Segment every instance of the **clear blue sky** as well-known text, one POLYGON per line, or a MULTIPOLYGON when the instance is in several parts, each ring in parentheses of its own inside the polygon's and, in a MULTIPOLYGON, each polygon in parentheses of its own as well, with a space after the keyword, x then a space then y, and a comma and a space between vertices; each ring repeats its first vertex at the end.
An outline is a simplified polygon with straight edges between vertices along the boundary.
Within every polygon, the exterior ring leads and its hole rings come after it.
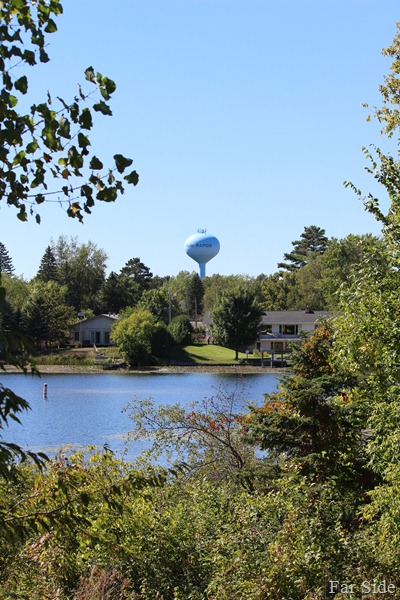
POLYGON ((379 103, 378 89, 391 64, 380 51, 392 42, 400 15, 399 0, 112 0, 64 0, 64 14, 57 19, 58 32, 48 37, 51 63, 30 69, 31 103, 44 99, 47 91, 71 100, 88 65, 116 80, 117 90, 112 101, 113 117, 100 117, 91 139, 99 157, 111 157, 116 151, 133 158, 141 180, 114 204, 98 204, 83 225, 69 219, 58 205, 41 206, 42 225, 19 223, 13 210, 3 206, 0 211, 1 239, 12 256, 17 273, 29 278, 36 273, 46 245, 62 233, 95 242, 108 253, 108 270, 118 271, 129 258, 138 256, 157 275, 175 275, 181 270, 197 270, 196 264, 183 252, 184 239, 201 227, 220 238, 221 252, 207 267, 207 273, 270 274, 307 225, 323 227, 329 237, 343 238, 350 233, 380 233, 377 224, 350 190, 344 188, 343 181, 349 179, 366 191, 376 191, 366 172, 361 146, 380 141, 377 124, 366 124, 367 112, 362 103, 379 103))

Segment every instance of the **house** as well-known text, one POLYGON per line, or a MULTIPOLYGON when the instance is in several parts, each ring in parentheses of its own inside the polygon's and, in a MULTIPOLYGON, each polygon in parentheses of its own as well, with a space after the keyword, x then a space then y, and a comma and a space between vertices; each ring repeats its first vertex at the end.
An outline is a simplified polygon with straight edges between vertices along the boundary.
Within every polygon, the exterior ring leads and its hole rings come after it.
POLYGON ((108 346, 112 343, 110 338, 112 325, 115 323, 118 318, 115 314, 101 314, 101 315, 90 317, 86 319, 82 318, 81 320, 74 324, 71 330, 71 344, 81 346, 90 346, 95 345, 104 346, 108 346))
POLYGON ((311 334, 318 325, 320 321, 327 318, 331 315, 330 311, 268 311, 262 316, 256 348, 262 352, 267 352, 271 354, 286 352, 290 350, 290 344, 294 341, 299 340, 302 333, 311 334))

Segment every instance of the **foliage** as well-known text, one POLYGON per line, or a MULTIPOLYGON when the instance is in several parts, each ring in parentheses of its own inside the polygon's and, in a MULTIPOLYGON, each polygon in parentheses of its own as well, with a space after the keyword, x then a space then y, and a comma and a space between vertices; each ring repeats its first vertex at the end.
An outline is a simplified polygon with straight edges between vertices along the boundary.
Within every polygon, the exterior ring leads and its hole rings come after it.
POLYGON ((0 283, 2 278, 3 273, 7 273, 8 275, 12 275, 14 271, 14 268, 11 257, 7 249, 4 244, 0 241, 0 283))
POLYGON ((128 307, 132 307, 136 306, 140 298, 141 291, 140 286, 136 281, 124 275, 111 271, 109 275, 102 285, 99 291, 99 304, 101 312, 106 313, 110 312, 118 314, 124 309, 128 307))
POLYGON ((60 235, 56 243, 52 244, 51 248, 56 260, 57 272, 57 282, 68 289, 66 298, 67 304, 73 307, 76 312, 81 311, 85 306, 96 311, 97 307, 99 291, 105 279, 105 273, 107 256, 106 252, 90 240, 86 243, 82 244, 78 244, 78 237, 72 237, 69 241, 66 236, 60 235))
POLYGON ((235 350, 235 359, 238 360, 238 353, 244 346, 254 343, 257 337, 257 333, 261 318, 262 312, 259 306, 254 302, 254 298, 252 294, 245 290, 241 290, 235 293, 223 295, 212 314, 213 322, 213 334, 217 341, 223 345, 231 348, 235 350))
POLYGON ((41 261, 37 275, 37 278, 45 282, 58 280, 58 275, 57 260, 52 248, 49 244, 46 248, 41 260, 41 261))
POLYGON ((328 242, 328 240, 325 234, 325 230, 319 227, 313 225, 304 228, 304 230, 299 239, 292 242, 294 248, 292 252, 284 254, 284 259, 289 262, 280 262, 277 267, 289 271, 295 270, 305 266, 311 257, 324 253, 328 242))
POLYGON ((212 312, 223 293, 231 293, 236 292, 242 289, 245 289, 252 293, 256 301, 261 301, 261 289, 262 283, 266 276, 262 274, 255 278, 247 275, 233 275, 223 276, 219 274, 214 274, 211 276, 206 276, 202 281, 204 288, 204 309, 207 311, 212 312))
POLYGON ((130 439, 137 440, 149 439, 152 443, 151 449, 145 452, 146 457, 157 459, 163 455, 167 461, 186 462, 187 473, 194 473, 215 482, 231 480, 241 484, 247 489, 253 489, 252 470, 256 462, 253 448, 245 441, 243 428, 244 386, 238 383, 237 388, 230 392, 221 385, 213 396, 191 404, 187 409, 181 405, 160 406, 156 407, 152 399, 142 400, 136 399, 128 405, 129 414, 135 425, 135 429, 129 433, 130 439))
POLYGON ((61 346, 69 337, 69 329, 76 320, 74 310, 66 304, 67 288, 58 284, 53 281, 43 282, 39 280, 30 285, 30 293, 23 312, 23 323, 25 332, 34 340, 37 349, 41 349, 43 343, 46 348, 51 347, 54 343, 61 346))
POLYGON ((203 306, 204 288, 203 283, 199 276, 196 272, 180 271, 176 277, 172 277, 164 284, 175 301, 180 305, 182 310, 179 312, 185 312, 191 320, 198 320, 203 311, 203 306))
POLYGON ((155 361, 156 357, 161 357, 165 356, 168 348, 169 342, 166 326, 155 318, 150 311, 140 308, 136 308, 125 318, 120 318, 117 323, 113 326, 112 333, 112 338, 118 345, 121 352, 130 365, 143 365, 150 364, 155 361))
POLYGON ((179 308, 177 303, 165 288, 153 289, 145 290, 137 306, 139 308, 145 309, 150 311, 158 321, 168 324, 172 317, 180 313, 179 308))
POLYGON ((175 344, 181 345, 185 343, 190 342, 190 335, 192 328, 190 321, 186 315, 178 315, 173 318, 171 322, 168 326, 168 329, 175 344))
POLYGON ((86 91, 79 85, 77 94, 71 102, 58 97, 56 105, 49 92, 46 100, 36 101, 31 106, 29 112, 18 112, 18 104, 23 96, 29 97, 29 80, 26 74, 27 70, 39 62, 46 63, 50 60, 46 51, 47 35, 56 32, 57 28, 54 18, 60 15, 63 10, 59 0, 28 2, 24 0, 4 0, 0 6, 1 35, 0 58, 0 68, 2 75, 2 88, 0 102, 0 122, 5 125, 0 129, 0 197, 18 210, 17 216, 22 221, 26 221, 30 212, 40 224, 40 216, 37 210, 38 206, 56 194, 58 201, 66 203, 68 216, 77 218, 82 222, 84 213, 90 213, 96 200, 108 202, 115 201, 119 193, 123 193, 125 184, 137 184, 138 178, 136 171, 120 177, 133 162, 119 154, 114 155, 114 166, 106 171, 101 160, 91 150, 89 133, 93 125, 93 113, 108 115, 113 114, 108 103, 116 88, 115 83, 107 77, 95 72, 91 66, 85 70, 85 80, 90 89, 86 91), (58 189, 49 189, 49 179, 60 181, 58 189), (95 95, 97 100, 90 109, 86 102, 95 95), (85 177, 85 183, 78 183, 78 178, 85 177))
MULTIPOLYGON (((0 383, 0 482, 16 476, 16 460, 24 461, 31 458, 40 467, 46 459, 45 455, 23 450, 18 444, 6 442, 3 438, 3 432, 9 421, 20 423, 19 415, 29 409, 29 404, 9 388, 0 383)), ((28 342, 23 336, 5 326, 6 318, 11 309, 6 299, 4 287, 0 287, 0 370, 4 372, 6 365, 12 365, 27 373, 28 369, 33 373, 37 373, 35 366, 28 360, 27 353, 30 349, 28 342)))

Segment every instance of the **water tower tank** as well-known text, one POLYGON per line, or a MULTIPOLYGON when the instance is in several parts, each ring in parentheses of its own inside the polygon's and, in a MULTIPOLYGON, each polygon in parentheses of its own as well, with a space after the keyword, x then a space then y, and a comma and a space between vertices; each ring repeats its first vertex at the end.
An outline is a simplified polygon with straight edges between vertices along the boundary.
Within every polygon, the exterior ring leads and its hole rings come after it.
POLYGON ((220 249, 220 244, 218 239, 214 236, 207 234, 207 230, 203 229, 198 229, 197 233, 187 238, 185 242, 185 250, 188 255, 199 264, 200 270, 200 277, 201 279, 205 277, 205 264, 217 255, 220 249))

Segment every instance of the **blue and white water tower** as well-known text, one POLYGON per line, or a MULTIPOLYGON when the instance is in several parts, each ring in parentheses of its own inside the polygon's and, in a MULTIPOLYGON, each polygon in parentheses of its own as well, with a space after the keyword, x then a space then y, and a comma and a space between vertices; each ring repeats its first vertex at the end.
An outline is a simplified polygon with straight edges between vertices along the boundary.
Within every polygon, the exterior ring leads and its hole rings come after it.
POLYGON ((197 232, 186 239, 184 247, 187 254, 189 256, 199 264, 200 272, 200 277, 202 280, 205 276, 205 264, 217 255, 220 249, 220 244, 218 239, 214 236, 208 235, 206 229, 198 229, 197 232))

